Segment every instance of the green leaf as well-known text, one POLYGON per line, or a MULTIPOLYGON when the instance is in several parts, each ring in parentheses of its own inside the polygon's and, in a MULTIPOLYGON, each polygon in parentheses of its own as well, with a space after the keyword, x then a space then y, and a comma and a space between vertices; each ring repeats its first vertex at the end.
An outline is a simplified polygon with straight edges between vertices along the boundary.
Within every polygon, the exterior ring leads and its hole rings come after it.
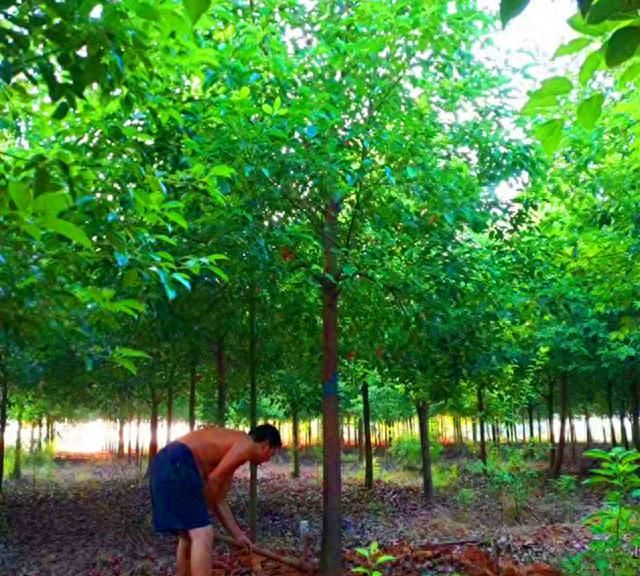
POLYGON ((388 555, 382 555, 377 558, 375 564, 378 565, 395 560, 395 557, 387 554, 388 555))
POLYGON ((563 76, 554 76, 543 81, 541 87, 536 92, 542 96, 549 96, 547 95, 560 96, 565 95, 571 92, 573 86, 569 79, 563 76))
POLYGON ((123 357, 140 358, 144 358, 148 359, 151 358, 146 352, 136 349, 125 347, 118 347, 113 351, 115 356, 123 357))
POLYGON ((47 217, 39 221, 41 227, 61 235, 87 248, 92 248, 92 242, 81 228, 67 221, 53 217, 47 217))
POLYGON ((557 58, 574 54, 582 50, 591 44, 593 40, 591 38, 581 37, 572 40, 566 44, 559 47, 554 54, 554 58, 557 58))
POLYGON ((578 12, 567 21, 571 28, 582 34, 597 37, 601 36, 606 33, 615 28, 616 24, 610 21, 606 21, 599 24, 591 24, 587 23, 584 17, 578 12))
POLYGON ((204 13, 208 10, 210 6, 211 0, 183 0, 184 5, 191 21, 193 27, 204 13))
POLYGON ((67 102, 63 100, 58 105, 51 118, 55 120, 60 120, 64 118, 67 114, 70 108, 67 102))
POLYGON ((602 93, 596 93, 580 103, 577 110, 577 119, 579 124, 586 129, 589 130, 593 129, 599 117, 600 117, 605 97, 602 93))
POLYGON ((33 212, 40 214, 47 214, 56 215, 72 206, 73 202, 71 196, 65 192, 54 192, 50 193, 45 193, 36 197, 33 203, 33 212))
POLYGON ((611 68, 621 64, 634 56, 640 44, 640 26, 626 26, 615 31, 607 43, 605 51, 605 60, 608 67, 611 68))
POLYGON ((530 0, 501 0, 500 7, 500 16, 503 27, 506 27, 507 23, 524 11, 530 0))
POLYGON ((177 295, 175 288, 174 288, 170 279, 165 271, 161 269, 158 269, 157 272, 160 278, 162 284, 165 290, 167 298, 171 301, 175 299, 177 295))
POLYGON ((117 357, 113 359, 115 364, 124 368, 130 372, 131 374, 136 375, 137 373, 137 369, 134 363, 130 359, 123 357, 117 357))
POLYGON ((602 54, 601 50, 596 50, 587 56, 582 65, 579 72, 579 81, 582 86, 586 86, 589 81, 600 67, 602 63, 602 54))
POLYGON ((211 175, 213 176, 224 177, 228 178, 235 174, 235 170, 231 167, 227 165, 222 164, 214 166, 211 170, 211 175))
POLYGON ((122 299, 117 302, 118 305, 132 309, 137 311, 141 313, 144 313, 146 309, 145 305, 139 301, 134 299, 122 299))
POLYGON ((633 81, 640 73, 640 63, 632 63, 622 74, 618 82, 618 87, 622 88, 628 83, 633 81))
POLYGON ((600 0, 589 8, 586 18, 587 24, 599 24, 613 18, 637 9, 640 7, 638 0, 600 0))
POLYGON ((17 181, 10 181, 8 188, 9 194, 18 210, 24 212, 29 208, 32 202, 32 190, 25 182, 17 181))
POLYGON ((176 273, 171 274, 171 277, 183 285, 187 290, 191 291, 191 283, 189 277, 184 274, 176 272, 176 273))
POLYGON ((557 149, 561 139, 564 122, 560 119, 553 119, 542 124, 536 127, 534 131, 535 135, 540 141, 546 153, 551 156, 557 149))
POLYGON ((175 212, 166 212, 164 215, 170 220, 174 222, 183 228, 188 230, 188 224, 186 220, 182 214, 175 212))
POLYGON ((266 113, 270 115, 274 114, 273 113, 273 110, 272 106, 266 103, 265 102, 262 106, 262 110, 266 113))

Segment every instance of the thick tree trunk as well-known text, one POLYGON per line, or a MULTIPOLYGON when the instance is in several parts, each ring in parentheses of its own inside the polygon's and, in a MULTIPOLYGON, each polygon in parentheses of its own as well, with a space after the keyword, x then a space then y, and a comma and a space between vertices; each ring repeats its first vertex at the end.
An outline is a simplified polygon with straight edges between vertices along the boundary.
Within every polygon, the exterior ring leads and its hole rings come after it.
POLYGON ((477 388, 477 407, 480 426, 480 457, 483 464, 483 468, 486 474, 487 459, 486 434, 485 417, 484 394, 484 387, 481 383, 477 388))
POLYGON ((635 370, 631 370, 630 373, 630 392, 631 412, 632 434, 632 439, 633 445, 636 450, 640 450, 640 389, 636 375, 635 370))
POLYGON ((614 424, 613 420, 614 416, 613 395, 613 384, 610 380, 607 385, 607 405, 609 421, 610 428, 611 442, 612 446, 615 447, 617 446, 617 442, 614 424))
POLYGON ((324 267, 324 276, 322 281, 323 309, 323 444, 324 451, 323 466, 323 523, 320 568, 321 576, 338 576, 342 574, 342 549, 341 460, 339 434, 338 358, 338 309, 339 291, 337 283, 339 269, 337 260, 339 199, 335 197, 328 203, 323 237, 324 267))
POLYGON ((118 418, 118 439, 117 458, 124 458, 124 426, 125 422, 124 418, 118 418))
POLYGON ((293 443, 292 447, 293 457, 293 461, 292 478, 299 478, 300 474, 300 461, 299 438, 299 416, 297 404, 294 402, 291 407, 292 413, 292 429, 293 443))
POLYGON ((217 403, 216 422, 218 426, 224 427, 226 422, 227 398, 227 382, 226 378, 227 364, 226 354, 224 345, 224 341, 221 337, 216 343, 216 357, 217 379, 218 388, 217 403))
POLYGON ((22 415, 22 411, 18 415, 18 424, 16 440, 15 447, 15 451, 14 466, 11 475, 12 478, 17 480, 22 477, 22 432, 23 428, 22 415))
POLYGON ((417 410, 419 422, 421 447, 422 465, 423 491, 423 496, 426 502, 431 502, 433 497, 433 486, 431 466, 430 444, 429 431, 429 404, 424 400, 420 400, 417 404, 417 410))
POLYGON ((196 394, 198 378, 197 373, 197 364, 198 362, 196 356, 194 355, 191 362, 190 369, 190 378, 189 401, 189 427, 190 431, 195 430, 196 418, 196 394))
POLYGON ((561 375, 560 382, 560 408, 561 414, 560 431, 556 453, 551 475, 554 478, 559 478, 562 467, 566 437, 566 424, 568 417, 568 375, 566 372, 561 375))
POLYGON ((371 432, 370 407, 368 383, 365 381, 362 385, 361 390, 363 406, 363 414, 364 442, 365 464, 365 488, 373 488, 373 458, 371 432))
MULTIPOLYGON (((250 424, 251 428, 256 427, 258 418, 257 413, 257 312, 256 291, 254 286, 250 286, 249 305, 249 368, 250 390, 250 424)), ((252 541, 255 541, 257 537, 257 512, 258 498, 257 475, 257 466, 251 462, 250 467, 249 514, 249 535, 252 541)))

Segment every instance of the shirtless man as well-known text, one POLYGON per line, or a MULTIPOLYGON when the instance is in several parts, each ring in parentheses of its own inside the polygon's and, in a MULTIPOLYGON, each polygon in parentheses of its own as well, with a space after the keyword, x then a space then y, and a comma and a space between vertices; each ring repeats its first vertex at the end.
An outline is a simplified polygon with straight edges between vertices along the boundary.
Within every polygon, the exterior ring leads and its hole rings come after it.
POLYGON ((191 432, 172 442, 159 451, 152 462, 150 477, 154 527, 156 531, 178 534, 177 562, 178 576, 210 576, 212 569, 212 549, 214 534, 207 508, 207 503, 212 507, 221 523, 233 538, 250 549, 251 541, 238 525, 226 500, 235 469, 249 461, 258 465, 268 461, 281 446, 280 434, 273 425, 265 424, 256 427, 248 433, 211 426, 191 432))

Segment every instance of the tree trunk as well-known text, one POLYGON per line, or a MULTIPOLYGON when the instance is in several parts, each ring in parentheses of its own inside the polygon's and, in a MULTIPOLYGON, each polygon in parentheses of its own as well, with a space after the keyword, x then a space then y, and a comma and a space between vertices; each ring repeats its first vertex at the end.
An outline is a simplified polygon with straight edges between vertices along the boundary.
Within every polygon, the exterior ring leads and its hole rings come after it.
POLYGON ((196 394, 198 378, 197 371, 197 367, 198 361, 196 355, 194 354, 191 361, 190 370, 189 406, 189 427, 190 431, 195 430, 196 418, 196 394))
POLYGON ((118 439, 117 458, 124 458, 124 425, 125 421, 124 418, 118 418, 118 439))
POLYGON ((485 417, 484 394, 484 387, 481 383, 477 388, 477 405, 480 428, 480 456, 483 466, 484 471, 486 474, 487 460, 486 434, 485 417))
POLYGON ((359 418, 358 421, 358 460, 361 464, 364 460, 364 429, 363 418, 359 418))
POLYGON ((8 376, 4 365, 4 358, 1 351, 0 353, 0 428, 0 492, 2 492, 4 473, 5 443, 5 433, 7 421, 7 417, 9 396, 8 376))
POLYGON ((342 574, 342 548, 341 459, 339 437, 338 355, 338 306, 339 292, 336 280, 339 276, 337 257, 339 200, 337 196, 328 203, 323 239, 324 249, 324 275, 322 283, 323 307, 323 444, 324 451, 323 468, 323 523, 320 568, 320 576, 338 576, 342 574))
POLYGON ((139 468, 140 458, 140 447, 141 449, 140 442, 140 416, 138 416, 136 420, 136 427, 137 425, 136 433, 135 454, 136 462, 139 468))
POLYGON ((632 434, 632 441, 635 449, 640 451, 640 388, 636 377, 635 370, 632 370, 630 374, 630 390, 631 412, 632 434))
POLYGON ((566 372, 561 375, 560 382, 560 408, 561 414, 560 431, 556 453, 551 475, 554 478, 559 478, 562 466, 564 451, 566 440, 566 424, 568 417, 568 375, 566 372))
POLYGON ((621 441, 625 448, 625 450, 629 450, 630 445, 627 431, 626 427, 625 416, 625 410, 626 409, 622 408, 619 415, 621 428, 621 441))
POLYGON ((14 466, 11 475, 12 478, 18 480, 22 477, 22 467, 21 463, 22 457, 22 431, 23 427, 22 416, 22 410, 18 415, 18 424, 16 440, 15 447, 15 453, 14 466))
POLYGON ((527 411, 529 427, 529 437, 530 443, 534 441, 535 434, 534 429, 534 414, 533 403, 529 402, 527 406, 527 411))
POLYGON ((293 431, 292 429, 293 443, 292 447, 293 455, 293 463, 292 478, 299 478, 300 474, 300 463, 299 440, 299 416, 297 404, 294 402, 291 407, 292 411, 292 423, 293 431))
POLYGON ((173 386, 174 385, 170 384, 167 391, 167 416, 166 439, 166 444, 169 444, 171 441, 171 432, 173 417, 173 409, 174 393, 173 386))
POLYGON ((575 423, 572 414, 569 414, 569 433, 571 442, 572 456, 572 460, 575 462, 577 458, 577 440, 576 436, 575 423))
POLYGON ((132 453, 132 419, 130 418, 128 422, 128 437, 127 456, 127 460, 129 464, 131 463, 133 454, 132 453))
POLYGON ((421 447, 423 487, 423 496, 426 502, 431 503, 433 496, 433 485, 431 469, 430 441, 429 434, 429 409, 428 402, 424 400, 420 400, 417 404, 417 410, 419 422, 421 447))
MULTIPOLYGON (((250 423, 251 429, 257 425, 257 332, 256 293, 255 286, 250 286, 249 305, 249 368, 250 390, 250 423)), ((250 467, 249 514, 249 535, 251 540, 255 542, 257 535, 257 507, 258 499, 257 476, 257 466, 251 462, 250 467)))
POLYGON ((218 426, 224 427, 226 422, 227 396, 227 383, 226 378, 227 362, 223 339, 219 338, 216 344, 216 356, 217 378, 218 388, 217 403, 216 422, 218 426))
POLYGON ((43 437, 42 433, 43 423, 42 417, 40 417, 38 421, 38 435, 37 446, 37 450, 40 451, 42 450, 42 445, 43 437))
POLYGON ((593 434, 591 428, 590 413, 588 409, 585 409, 585 416, 586 436, 587 448, 591 448, 593 444, 593 434))
POLYGON ((547 400, 548 402, 548 419, 549 425, 548 436, 548 440, 550 444, 550 466, 553 467, 555 463, 556 455, 556 451, 554 427, 554 398, 555 388, 553 379, 549 377, 549 387, 547 400))
POLYGON ((150 465, 158 451, 158 428, 159 406, 159 402, 156 396, 155 391, 152 394, 151 410, 150 425, 150 440, 148 458, 148 465, 150 465))
POLYGON ((368 383, 365 381, 362 385, 361 390, 363 405, 363 415, 364 441, 365 463, 365 488, 373 488, 373 461, 372 446, 371 431, 370 408, 368 383))
POLYGON ((610 428, 611 441, 612 447, 617 447, 617 442, 614 424, 613 420, 614 416, 613 397, 613 386, 612 382, 608 382, 607 387, 607 405, 608 413, 610 428))
POLYGON ((472 422, 472 441, 474 445, 476 445, 478 441, 478 436, 477 423, 475 419, 472 422))

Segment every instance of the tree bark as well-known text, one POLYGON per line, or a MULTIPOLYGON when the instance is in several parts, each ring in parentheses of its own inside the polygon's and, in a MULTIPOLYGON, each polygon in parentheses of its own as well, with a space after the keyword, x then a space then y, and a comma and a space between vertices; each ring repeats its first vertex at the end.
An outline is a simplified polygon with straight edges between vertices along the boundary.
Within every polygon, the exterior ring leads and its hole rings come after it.
POLYGON ((5 443, 5 435, 7 419, 9 396, 8 374, 4 365, 4 357, 2 352, 0 350, 0 492, 2 492, 4 473, 5 443))
POLYGON ((370 408, 368 383, 365 381, 362 385, 361 390, 363 405, 363 415, 364 441, 365 463, 365 488, 373 488, 373 461, 372 444, 371 431, 370 408))
POLYGON ((337 258, 338 234, 338 216, 340 209, 340 199, 334 196, 327 204, 323 238, 324 272, 322 283, 323 307, 323 492, 323 523, 320 566, 320 576, 338 576, 342 574, 342 549, 341 462, 339 430, 338 359, 338 310, 339 290, 337 282, 339 275, 339 268, 337 258))
POLYGON ((625 417, 626 413, 624 408, 621 408, 619 416, 620 420, 621 430, 621 441, 625 448, 625 450, 629 450, 630 445, 627 431, 626 426, 625 417))
POLYGON ((554 399, 555 387, 553 378, 549 378, 548 385, 549 389, 547 398, 548 406, 548 423, 549 427, 548 434, 548 438, 550 445, 550 466, 553 467, 555 462, 556 456, 555 434, 554 429, 554 399))
POLYGON ((226 422, 227 398, 227 382, 226 378, 227 366, 227 361, 223 337, 219 338, 216 343, 216 357, 217 379, 218 389, 217 400, 216 423, 219 426, 224 427, 226 422))
POLYGON ((364 459, 364 429, 363 418, 358 418, 358 437, 357 441, 358 445, 358 461, 363 463, 364 459))
POLYGON ((610 380, 607 384, 607 405, 608 413, 610 428, 611 441, 612 447, 617 447, 617 442, 614 424, 613 420, 614 416, 613 395, 613 384, 610 380))
POLYGON ((294 402, 291 407, 292 413, 292 423, 293 431, 292 429, 293 443, 292 447, 293 457, 293 461, 292 478, 299 478, 300 474, 300 461, 299 438, 299 416, 297 404, 294 402))
MULTIPOLYGON (((251 429, 257 425, 257 313, 256 290, 254 285, 250 286, 249 305, 249 368, 250 390, 250 423, 251 429)), ((257 466, 251 462, 250 466, 249 515, 249 535, 252 541, 255 541, 257 537, 257 507, 258 499, 257 476, 257 466)))
POLYGON ((195 430, 196 418, 196 394, 198 377, 197 374, 197 367, 198 361, 195 353, 191 360, 190 371, 189 405, 189 427, 190 431, 195 430))
POLYGON ((485 417, 484 394, 484 387, 481 383, 477 388, 477 406, 480 425, 480 456, 483 466, 484 471, 486 474, 487 460, 486 434, 485 417))
POLYGON ((14 466, 11 475, 12 479, 19 480, 22 476, 22 431, 23 427, 22 416, 22 410, 18 415, 18 424, 16 440, 15 447, 15 453, 14 466))
POLYGON ((529 429, 529 437, 530 443, 534 441, 535 434, 534 429, 534 413, 533 402, 529 401, 527 406, 527 410, 529 429))
POLYGON ((430 444, 429 431, 429 407, 427 401, 421 399, 417 404, 417 410, 419 422, 421 447, 422 465, 423 491, 423 495, 425 502, 430 503, 433 497, 433 486, 431 466, 430 444))
POLYGON ((632 441, 635 449, 640 451, 640 388, 636 377, 635 370, 630 370, 630 390, 631 412, 632 434, 632 441))
POLYGON ((148 459, 148 465, 150 466, 154 458, 158 451, 158 428, 159 406, 159 401, 155 392, 153 390, 151 399, 150 436, 148 459))
POLYGON ((167 391, 167 417, 166 440, 166 444, 169 444, 171 441, 171 432, 173 417, 173 413, 174 393, 173 384, 170 384, 167 391))
POLYGON ((117 458, 124 458, 124 425, 125 421, 124 418, 118 418, 118 439, 117 458))
POLYGON ((565 371, 561 376, 560 381, 560 404, 561 418, 559 438, 551 475, 554 478, 559 478, 562 466, 564 451, 566 440, 566 424, 568 417, 568 375, 565 371))

